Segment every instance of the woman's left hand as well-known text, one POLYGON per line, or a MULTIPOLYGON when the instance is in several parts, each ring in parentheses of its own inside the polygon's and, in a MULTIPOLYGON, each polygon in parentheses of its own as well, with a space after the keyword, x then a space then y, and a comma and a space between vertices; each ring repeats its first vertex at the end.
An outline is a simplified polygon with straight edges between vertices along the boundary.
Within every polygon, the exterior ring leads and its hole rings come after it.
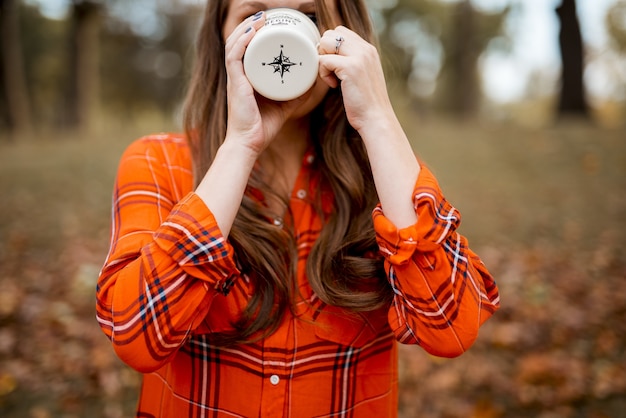
POLYGON ((324 33, 320 42, 320 76, 330 87, 335 88, 340 84, 347 118, 352 127, 358 131, 366 147, 377 191, 385 214, 397 228, 403 228, 416 223, 416 213, 413 205, 412 194, 420 168, 409 142, 395 114, 390 101, 378 52, 375 47, 346 27, 340 26, 324 33))
POLYGON ((341 87, 347 118, 353 128, 360 132, 367 127, 368 122, 380 121, 382 116, 393 116, 393 110, 389 99, 379 55, 377 49, 354 32, 343 26, 338 26, 337 28, 324 32, 320 42, 319 50, 320 54, 320 77, 332 88, 341 87))

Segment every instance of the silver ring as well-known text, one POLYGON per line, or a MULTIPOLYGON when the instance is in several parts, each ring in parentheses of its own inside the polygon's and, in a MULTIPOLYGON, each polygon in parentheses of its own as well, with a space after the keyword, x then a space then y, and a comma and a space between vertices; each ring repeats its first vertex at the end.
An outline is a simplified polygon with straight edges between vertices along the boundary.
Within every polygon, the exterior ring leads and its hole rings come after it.
POLYGON ((341 46, 345 39, 340 35, 336 37, 335 54, 338 54, 341 46))

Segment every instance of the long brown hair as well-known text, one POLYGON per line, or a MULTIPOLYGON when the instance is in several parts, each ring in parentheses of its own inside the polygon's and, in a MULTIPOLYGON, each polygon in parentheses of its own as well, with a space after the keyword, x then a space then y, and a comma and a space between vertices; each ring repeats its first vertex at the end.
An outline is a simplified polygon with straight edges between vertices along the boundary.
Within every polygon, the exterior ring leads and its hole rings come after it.
MULTIPOLYGON (((319 202, 316 209, 324 219, 324 226, 307 260, 307 276, 312 289, 323 302, 355 311, 372 311, 390 302, 391 291, 384 274, 382 258, 378 255, 371 217, 371 212, 378 200, 365 148, 359 136, 346 119, 340 89, 332 89, 311 116, 312 135, 316 156, 316 163, 322 180, 332 191, 334 200, 332 213, 325 215, 319 202)), ((224 344, 249 341, 271 334, 277 327, 284 311, 291 308, 297 292, 295 281, 297 251, 293 236, 289 229, 277 228, 267 221, 273 216, 256 198, 246 193, 229 235, 229 241, 234 247, 239 269, 253 282, 255 290, 241 319, 234 325, 236 332, 213 337, 217 342, 224 344)), ((221 31, 228 12, 229 0, 209 0, 198 40, 196 61, 184 111, 184 122, 193 157, 195 181, 199 182, 207 171, 226 135, 227 108, 224 42, 221 31)), ((362 0, 337 0, 338 18, 342 23, 370 42, 374 42, 374 34, 366 6, 362 0)), ((285 200, 272 191, 257 172, 253 172, 248 183, 248 190, 259 190, 266 197, 285 200)), ((335 27, 334 18, 322 0, 315 0, 317 17, 321 27, 335 27)))

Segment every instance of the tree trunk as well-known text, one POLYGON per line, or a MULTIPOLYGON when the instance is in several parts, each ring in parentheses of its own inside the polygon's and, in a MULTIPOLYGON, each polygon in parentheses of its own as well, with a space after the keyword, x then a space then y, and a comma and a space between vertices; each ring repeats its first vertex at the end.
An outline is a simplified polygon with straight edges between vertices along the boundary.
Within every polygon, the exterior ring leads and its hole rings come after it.
POLYGON ((99 38, 101 19, 101 4, 88 1, 74 0, 72 12, 72 26, 70 38, 70 71, 69 90, 67 96, 68 102, 68 120, 70 127, 83 131, 93 130, 99 114, 100 86, 99 61, 99 38))
POLYGON ((478 105, 479 91, 478 84, 477 63, 479 53, 476 38, 476 13, 469 0, 464 0, 457 5, 454 21, 453 35, 449 61, 450 88, 448 96, 448 105, 454 115, 460 118, 465 119, 475 116, 478 105))
POLYGON ((562 82, 558 112, 559 116, 574 115, 587 117, 589 113, 585 92, 583 79, 584 73, 584 54, 583 43, 577 13, 575 0, 563 0, 561 5, 557 7, 556 12, 560 21, 560 29, 559 40, 562 62, 562 82))
POLYGON ((11 133, 16 136, 31 134, 33 129, 30 99, 28 92, 21 45, 21 39, 19 17, 19 0, 0 0, 0 22, 2 54, 2 75, 7 107, 7 120, 11 133))

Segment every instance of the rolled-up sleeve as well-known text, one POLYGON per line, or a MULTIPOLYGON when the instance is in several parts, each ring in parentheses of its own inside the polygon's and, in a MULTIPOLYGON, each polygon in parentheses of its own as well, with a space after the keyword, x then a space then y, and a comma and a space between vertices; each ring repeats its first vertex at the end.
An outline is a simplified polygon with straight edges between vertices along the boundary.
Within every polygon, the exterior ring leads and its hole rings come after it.
POLYGON ((176 141, 145 138, 131 145, 122 156, 118 170, 113 197, 111 246, 98 280, 96 314, 102 330, 110 338, 119 357, 134 368, 142 372, 156 370, 175 354, 190 333, 201 326, 216 294, 227 295, 240 276, 233 257, 233 250, 221 233, 211 212, 192 190, 181 196, 183 187, 176 180, 176 173, 186 169, 175 160, 176 141))
POLYGON ((499 296, 496 283, 480 259, 468 246, 467 239, 457 232, 461 219, 460 213, 445 199, 433 174, 426 166, 422 166, 413 194, 414 205, 418 221, 409 227, 398 229, 386 218, 380 205, 373 211, 373 220, 380 252, 385 258, 385 266, 389 282, 394 292, 394 299, 387 318, 399 342, 409 344, 418 344, 431 354, 446 357, 458 356, 470 347, 477 336, 479 327, 499 308, 499 296))
POLYGON ((240 274, 233 261, 233 248, 222 235, 213 216, 208 210, 202 200, 194 193, 190 193, 184 200, 179 203, 154 235, 155 243, 190 276, 208 282, 215 290, 227 296, 235 278, 240 274), (199 218, 193 217, 194 212, 202 214, 199 218))

